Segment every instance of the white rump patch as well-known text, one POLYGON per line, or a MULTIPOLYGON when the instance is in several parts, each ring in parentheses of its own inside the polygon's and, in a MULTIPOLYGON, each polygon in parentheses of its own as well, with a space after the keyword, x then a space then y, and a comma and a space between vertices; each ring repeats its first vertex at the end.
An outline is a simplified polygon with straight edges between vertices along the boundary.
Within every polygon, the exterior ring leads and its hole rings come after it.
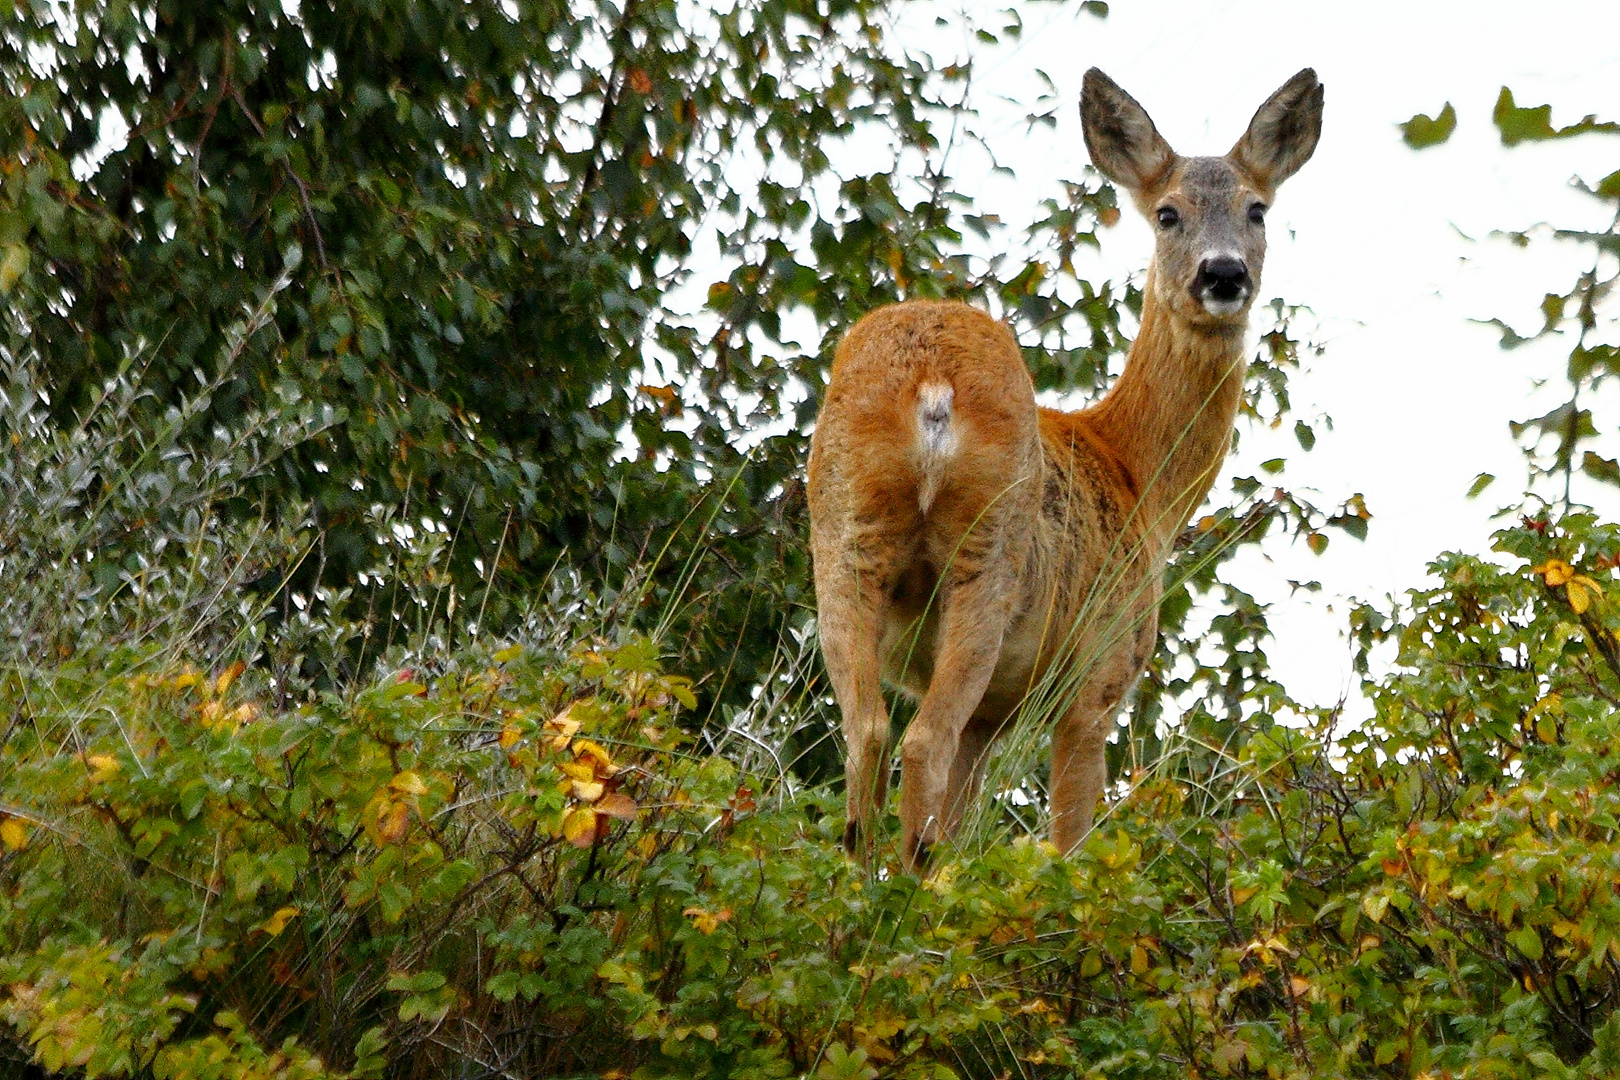
POLYGON ((953 455, 959 443, 952 422, 953 387, 945 383, 922 383, 917 388, 917 420, 922 474, 919 489, 919 508, 926 513, 937 495, 945 461, 953 455))

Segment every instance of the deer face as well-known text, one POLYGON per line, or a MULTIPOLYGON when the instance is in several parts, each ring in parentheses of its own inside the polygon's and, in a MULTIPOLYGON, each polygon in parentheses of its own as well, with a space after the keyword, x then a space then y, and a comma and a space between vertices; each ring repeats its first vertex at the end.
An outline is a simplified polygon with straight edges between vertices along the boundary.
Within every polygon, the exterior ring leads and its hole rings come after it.
POLYGON ((1129 193, 1156 230, 1156 253, 1148 284, 1156 301, 1194 326, 1215 330, 1243 327, 1256 292, 1265 252, 1265 214, 1277 187, 1310 158, 1320 134, 1323 92, 1314 72, 1305 68, 1263 103, 1244 135, 1226 156, 1183 158, 1170 148, 1139 104, 1095 67, 1085 75, 1081 106, 1085 140, 1095 166, 1129 193))

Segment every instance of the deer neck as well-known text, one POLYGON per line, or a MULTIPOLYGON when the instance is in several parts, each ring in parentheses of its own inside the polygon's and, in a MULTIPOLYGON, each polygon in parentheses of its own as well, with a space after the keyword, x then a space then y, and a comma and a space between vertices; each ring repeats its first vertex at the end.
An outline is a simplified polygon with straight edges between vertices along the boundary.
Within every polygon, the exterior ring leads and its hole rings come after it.
POLYGON ((1227 451, 1244 384, 1246 323, 1212 330, 1193 326, 1156 300, 1151 268, 1146 283, 1142 322, 1122 373, 1106 397, 1088 411, 1093 428, 1127 469, 1139 492, 1137 515, 1163 545, 1172 540, 1207 494, 1227 451))

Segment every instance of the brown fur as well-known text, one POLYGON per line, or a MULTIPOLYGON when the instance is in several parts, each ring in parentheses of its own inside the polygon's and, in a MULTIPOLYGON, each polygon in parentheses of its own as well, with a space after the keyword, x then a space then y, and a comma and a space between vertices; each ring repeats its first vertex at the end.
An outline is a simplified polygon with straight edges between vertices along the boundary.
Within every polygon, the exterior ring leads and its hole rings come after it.
POLYGON ((1240 256, 1257 284, 1265 233, 1247 215, 1311 154, 1320 122, 1321 92, 1313 74, 1302 71, 1261 108, 1243 139, 1226 158, 1179 158, 1133 99, 1095 70, 1087 75, 1082 112, 1093 160, 1153 218, 1163 206, 1179 211, 1179 223, 1162 229, 1146 284, 1142 325, 1121 377, 1103 401, 1076 413, 1039 408, 1019 349, 1009 330, 978 310, 956 303, 908 302, 873 311, 841 341, 813 440, 807 481, 823 655, 843 716, 847 747, 848 845, 860 846, 883 803, 890 764, 884 679, 921 699, 902 743, 902 850, 914 866, 923 863, 929 845, 950 833, 979 786, 988 745, 1044 676, 1065 687, 1054 728, 1051 796, 1053 840, 1067 852, 1088 830, 1106 777, 1104 747, 1116 709, 1152 653, 1162 569, 1173 538, 1209 489, 1225 453, 1243 387, 1244 335, 1253 286, 1238 301, 1215 303, 1204 276, 1211 249, 1240 256))

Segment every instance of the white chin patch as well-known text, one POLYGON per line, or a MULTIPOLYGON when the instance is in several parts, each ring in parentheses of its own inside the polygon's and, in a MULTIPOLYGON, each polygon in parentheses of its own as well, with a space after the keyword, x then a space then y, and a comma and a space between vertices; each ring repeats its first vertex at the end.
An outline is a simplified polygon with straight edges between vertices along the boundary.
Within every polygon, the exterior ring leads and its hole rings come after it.
POLYGON ((1202 305, 1209 314, 1219 317, 1226 317, 1237 314, 1242 311, 1247 298, 1227 300, 1220 300, 1206 297, 1201 300, 1202 305))

